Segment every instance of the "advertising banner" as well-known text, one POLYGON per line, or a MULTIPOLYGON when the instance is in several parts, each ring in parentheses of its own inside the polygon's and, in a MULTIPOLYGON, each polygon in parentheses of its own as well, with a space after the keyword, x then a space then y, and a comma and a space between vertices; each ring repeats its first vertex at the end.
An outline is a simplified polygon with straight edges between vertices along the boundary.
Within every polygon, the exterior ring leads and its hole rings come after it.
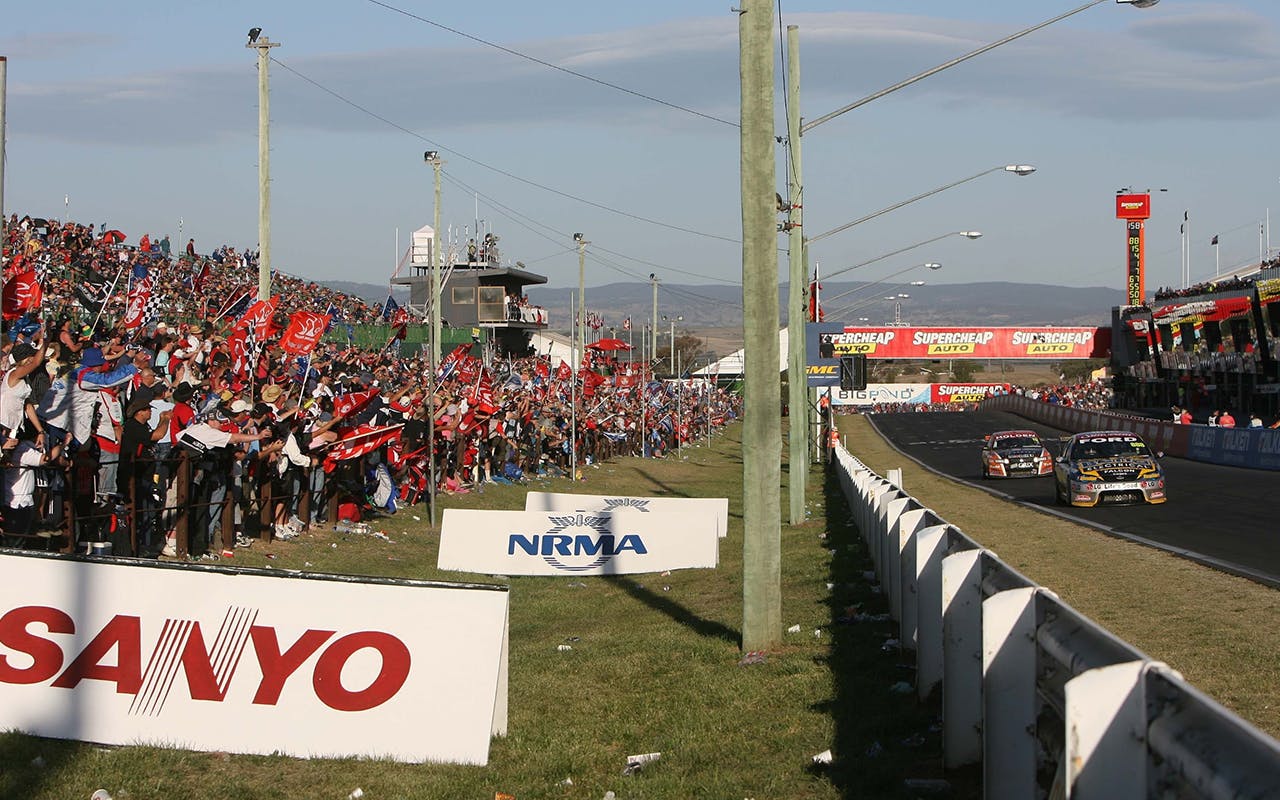
POLYGON ((1007 383, 942 383, 930 385, 930 403, 975 403, 989 397, 1007 394, 1011 385, 1007 383))
POLYGON ((7 554, 0 556, 0 726, 41 736, 122 745, 147 744, 236 753, 285 754, 300 757, 383 758, 407 762, 487 763, 490 737, 506 732, 508 591, 503 587, 276 573, 263 571, 7 554))
POLYGON ((627 496, 607 496, 529 491, 526 496, 526 511, 559 512, 573 511, 610 512, 632 510, 642 513, 656 512, 661 513, 703 512, 716 516, 718 537, 727 536, 728 516, 728 498, 631 497, 627 496))
POLYGON ((506 575, 569 576, 630 574, 689 568, 714 568, 718 562, 717 519, 707 512, 655 513, 552 512, 446 509, 443 515, 438 564, 439 569, 506 575))
POLYGON ((865 390, 857 391, 846 391, 835 388, 830 389, 830 397, 833 405, 872 406, 879 404, 901 403, 922 404, 930 402, 931 393, 929 384, 869 384, 865 390))
POLYGON ((854 327, 836 323, 811 323, 806 326, 806 360, 809 386, 836 386, 839 382, 839 357, 860 354, 870 359, 902 359, 935 360, 959 358, 972 359, 1046 359, 1051 360, 1101 358, 1109 356, 1110 329, 1090 327, 854 327))
POLYGON ((1151 218, 1151 201, 1150 194, 1144 193, 1137 194, 1116 194, 1116 218, 1127 220, 1145 220, 1151 218))

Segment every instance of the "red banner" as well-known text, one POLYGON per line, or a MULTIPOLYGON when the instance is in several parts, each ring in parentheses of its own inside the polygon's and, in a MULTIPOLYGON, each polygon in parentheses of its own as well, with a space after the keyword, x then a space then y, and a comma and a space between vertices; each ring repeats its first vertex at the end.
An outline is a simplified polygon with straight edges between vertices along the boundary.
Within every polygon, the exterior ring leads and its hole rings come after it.
POLYGON ((305 355, 311 353, 319 342, 330 321, 329 315, 306 311, 298 311, 291 315, 290 322, 281 340, 281 347, 285 352, 297 355, 305 355))
POLYGON ((1007 394, 1011 385, 1007 383, 939 383, 930 385, 930 403, 967 403, 978 402, 988 397, 1007 394))
POLYGON ((1110 329, 1082 327, 1023 327, 1001 328, 951 327, 897 327, 865 328, 845 327, 843 331, 830 333, 831 358, 858 354, 877 359, 938 359, 961 358, 988 359, 1050 359, 1107 357, 1110 345, 1110 329))

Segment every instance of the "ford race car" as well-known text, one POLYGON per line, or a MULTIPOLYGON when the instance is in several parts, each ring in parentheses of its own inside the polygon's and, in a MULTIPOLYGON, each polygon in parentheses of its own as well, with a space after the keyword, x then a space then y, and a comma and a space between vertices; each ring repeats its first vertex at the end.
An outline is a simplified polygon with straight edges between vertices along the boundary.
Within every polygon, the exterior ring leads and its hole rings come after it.
POLYGON ((1124 503, 1143 503, 1158 504, 1166 502, 1165 483, 1163 472, 1153 453, 1138 435, 1124 431, 1095 431, 1075 434, 1068 439, 1055 465, 1055 487, 1058 501, 1073 506, 1091 507, 1101 504, 1124 503))
POLYGON ((997 431, 985 437, 985 443, 981 452, 982 472, 984 478, 1003 477, 1028 477, 1047 476, 1053 472, 1053 462, 1049 453, 1035 432, 1027 430, 997 431))

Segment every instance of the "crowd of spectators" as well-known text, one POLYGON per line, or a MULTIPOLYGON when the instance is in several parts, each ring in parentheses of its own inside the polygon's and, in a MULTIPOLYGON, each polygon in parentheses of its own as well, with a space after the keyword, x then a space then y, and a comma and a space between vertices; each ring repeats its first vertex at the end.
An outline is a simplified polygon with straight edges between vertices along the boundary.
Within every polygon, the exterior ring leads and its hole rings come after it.
MULTIPOLYGON (((1250 288, 1255 285, 1255 276, 1251 275, 1242 277, 1238 276, 1204 282, 1185 288, 1162 287, 1156 290, 1155 295, 1156 301, 1197 297, 1208 294, 1220 293, 1250 288)), ((1271 261, 1263 264, 1263 268, 1269 268, 1276 265, 1280 265, 1280 261, 1271 261)))
POLYGON ((325 504, 299 505, 299 498, 340 491, 356 502, 385 509, 428 496, 434 473, 438 492, 471 492, 489 482, 518 482, 540 475, 563 475, 616 454, 662 456, 741 415, 741 398, 703 381, 657 381, 641 367, 600 355, 577 371, 543 357, 503 356, 466 344, 447 354, 434 375, 422 351, 400 353, 395 338, 382 348, 364 349, 324 342, 305 355, 285 350, 279 337, 294 312, 323 312, 351 323, 378 321, 382 307, 301 279, 273 274, 276 314, 254 326, 237 315, 236 298, 250 299, 257 280, 256 254, 226 246, 200 256, 192 240, 177 254, 166 237, 128 247, 114 230, 14 216, 6 228, 7 277, 35 270, 42 297, 23 296, 7 316, 0 361, 0 434, 5 460, 3 532, 22 541, 45 522, 65 518, 66 504, 85 496, 95 509, 120 504, 132 509, 138 550, 153 555, 171 545, 180 460, 190 464, 191 552, 198 556, 249 543, 256 518, 270 519, 265 535, 288 538, 325 519, 325 504), (158 316, 132 328, 124 326, 131 281, 143 266, 158 316), (271 485, 272 508, 259 508, 263 485, 271 485), (246 344, 248 328, 260 334, 246 344))
POLYGON ((1034 400, 1038 400, 1046 403, 1087 410, 1103 410, 1113 407, 1114 394, 1109 384, 1101 378, 1073 384, 1057 384, 1035 387, 1013 386, 1010 393, 1021 395, 1034 400))

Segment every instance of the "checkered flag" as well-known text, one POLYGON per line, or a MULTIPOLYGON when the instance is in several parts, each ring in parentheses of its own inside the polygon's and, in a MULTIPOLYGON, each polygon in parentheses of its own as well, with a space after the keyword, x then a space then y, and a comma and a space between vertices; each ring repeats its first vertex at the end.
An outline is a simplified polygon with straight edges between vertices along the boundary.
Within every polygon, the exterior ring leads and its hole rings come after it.
POLYGON ((165 299, 159 292, 152 292, 148 297, 145 304, 143 322, 144 327, 152 327, 159 321, 161 313, 165 304, 165 299))

